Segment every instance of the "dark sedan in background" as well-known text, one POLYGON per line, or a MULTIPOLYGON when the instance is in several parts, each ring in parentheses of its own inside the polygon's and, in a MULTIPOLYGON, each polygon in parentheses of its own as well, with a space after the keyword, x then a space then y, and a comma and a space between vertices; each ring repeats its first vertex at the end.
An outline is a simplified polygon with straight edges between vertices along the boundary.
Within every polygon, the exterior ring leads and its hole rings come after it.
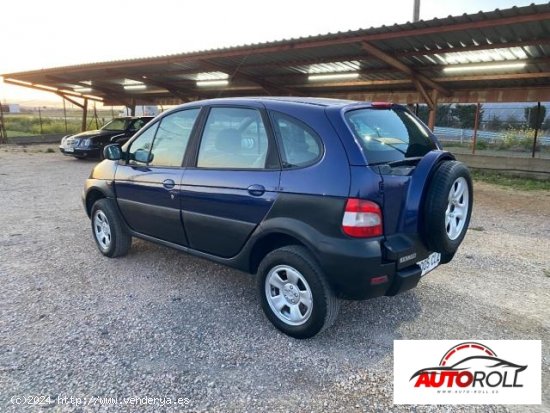
POLYGON ((123 117, 115 118, 106 124, 99 130, 88 131, 72 135, 68 135, 62 138, 59 148, 62 153, 66 155, 73 156, 80 159, 88 157, 97 157, 102 158, 103 151, 103 147, 110 143, 116 143, 123 144, 147 123, 153 119, 153 116, 142 116, 140 117, 123 117))

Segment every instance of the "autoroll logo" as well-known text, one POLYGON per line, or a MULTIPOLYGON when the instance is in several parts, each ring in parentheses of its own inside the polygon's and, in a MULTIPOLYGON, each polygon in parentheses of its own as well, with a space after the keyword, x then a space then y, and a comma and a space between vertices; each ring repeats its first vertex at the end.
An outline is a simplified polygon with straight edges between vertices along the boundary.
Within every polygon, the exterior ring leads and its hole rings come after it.
POLYGON ((394 403, 400 404, 541 404, 541 341, 514 341, 510 340, 494 341, 431 341, 425 340, 413 341, 399 340, 394 342, 394 403))
POLYGON ((411 378, 415 387, 445 388, 449 389, 454 388, 462 389, 469 388, 486 389, 518 387, 523 387, 519 380, 519 374, 529 366, 518 364, 499 358, 493 350, 483 344, 474 342, 466 342, 455 345, 444 354, 438 366, 425 368, 415 372, 411 378))

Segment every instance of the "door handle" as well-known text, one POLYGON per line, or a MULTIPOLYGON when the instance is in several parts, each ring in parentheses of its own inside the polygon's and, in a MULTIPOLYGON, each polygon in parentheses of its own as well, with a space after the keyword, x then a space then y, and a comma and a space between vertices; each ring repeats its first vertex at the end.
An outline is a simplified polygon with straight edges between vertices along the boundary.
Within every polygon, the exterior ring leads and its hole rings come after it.
POLYGON ((162 184, 164 188, 169 189, 173 189, 175 187, 175 183, 174 180, 170 179, 165 179, 162 184))
POLYGON ((265 192, 265 187, 261 185, 257 184, 256 184, 249 186, 248 189, 249 194, 253 196, 262 196, 265 192))

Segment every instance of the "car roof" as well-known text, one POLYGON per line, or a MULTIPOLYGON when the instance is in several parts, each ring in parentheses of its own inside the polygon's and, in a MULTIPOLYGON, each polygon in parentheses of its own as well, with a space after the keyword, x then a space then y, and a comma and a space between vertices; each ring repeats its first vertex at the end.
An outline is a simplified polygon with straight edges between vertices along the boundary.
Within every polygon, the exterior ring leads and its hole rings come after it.
POLYGON ((129 119, 127 120, 140 119, 146 118, 153 119, 154 117, 154 116, 146 115, 142 116, 117 116, 112 119, 129 119))
POLYGON ((361 103, 365 103, 350 100, 326 98, 308 97, 262 96, 256 97, 236 97, 220 98, 197 101, 189 103, 185 105, 200 103, 202 105, 220 104, 229 103, 244 105, 255 102, 267 103, 274 102, 288 103, 322 107, 341 107, 361 103))
POLYGON ((172 108, 162 113, 162 117, 182 109, 199 106, 222 105, 256 106, 261 103, 268 109, 272 109, 281 108, 281 105, 298 106, 305 108, 324 111, 326 109, 334 110, 338 111, 359 109, 376 105, 382 105, 386 107, 388 105, 393 108, 399 107, 404 108, 404 106, 390 102, 374 102, 327 98, 319 97, 265 96, 255 96, 251 97, 235 97, 217 98, 193 101, 182 104, 172 108))

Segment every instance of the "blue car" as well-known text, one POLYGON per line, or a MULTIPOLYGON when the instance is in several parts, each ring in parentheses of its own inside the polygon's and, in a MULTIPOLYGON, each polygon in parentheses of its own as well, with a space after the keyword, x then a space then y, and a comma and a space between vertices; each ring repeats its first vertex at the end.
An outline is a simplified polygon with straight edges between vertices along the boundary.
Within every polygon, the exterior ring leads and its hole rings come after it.
POLYGON ((99 251, 110 258, 127 254, 133 236, 173 248, 257 275, 257 287, 263 311, 276 328, 293 337, 309 338, 327 328, 336 318, 340 299, 361 300, 381 296, 392 296, 415 287, 424 275, 453 258, 467 231, 473 204, 472 181, 467 167, 442 149, 436 138, 424 124, 404 107, 396 104, 311 98, 262 97, 217 99, 187 103, 158 116, 123 146, 112 144, 104 148, 105 160, 95 167, 85 185, 83 201, 99 251))

